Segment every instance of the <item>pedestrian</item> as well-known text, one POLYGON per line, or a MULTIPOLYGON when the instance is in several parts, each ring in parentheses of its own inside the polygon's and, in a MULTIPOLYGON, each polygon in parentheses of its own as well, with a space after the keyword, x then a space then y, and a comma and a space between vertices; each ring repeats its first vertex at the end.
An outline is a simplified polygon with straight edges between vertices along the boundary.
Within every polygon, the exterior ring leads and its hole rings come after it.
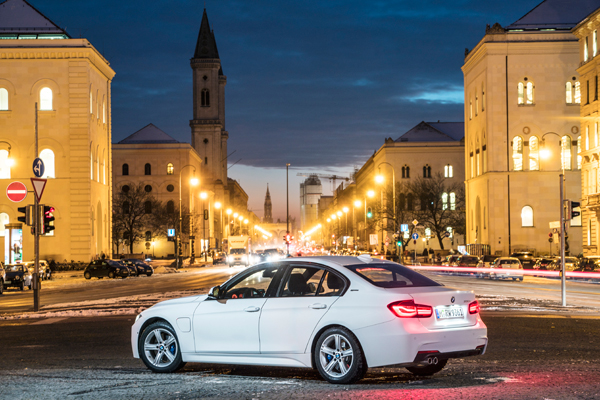
POLYGON ((428 263, 431 265, 433 261, 433 252, 430 248, 428 255, 428 263))

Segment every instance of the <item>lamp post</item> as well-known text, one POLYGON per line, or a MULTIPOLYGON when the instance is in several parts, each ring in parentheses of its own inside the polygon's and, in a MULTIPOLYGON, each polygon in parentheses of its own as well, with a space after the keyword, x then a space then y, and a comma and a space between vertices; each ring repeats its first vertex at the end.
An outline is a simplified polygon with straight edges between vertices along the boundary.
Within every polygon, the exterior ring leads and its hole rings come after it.
POLYGON ((226 221, 228 222, 227 227, 227 236, 230 236, 231 234, 231 217, 232 211, 231 209, 227 209, 226 212, 228 220, 226 221))
MULTIPOLYGON (((562 172, 559 176, 559 182, 560 220, 560 246, 561 268, 561 294, 562 306, 566 307, 566 288, 565 253, 565 245, 566 223, 564 212, 564 203, 565 167, 565 160, 562 160, 562 152, 561 155, 561 166, 562 172)), ((553 134, 559 136, 562 146, 562 138, 559 134, 552 132, 548 132, 542 136, 542 139, 540 155, 543 158, 549 158, 551 154, 549 150, 545 148, 545 136, 548 134, 553 134)))
MULTIPOLYGON (((396 203, 395 182, 396 184, 395 177, 395 170, 393 166, 388 162, 383 162, 379 163, 378 168, 379 171, 381 166, 381 165, 385 164, 389 165, 392 169, 392 188, 393 200, 392 198, 393 204, 393 214, 392 218, 393 224, 393 233, 396 233, 396 216, 397 218, 396 211, 396 203)), ((380 183, 383 183, 384 179, 382 175, 378 175, 382 178, 380 183)), ((386 228, 388 227, 387 220, 386 221, 386 228)))
POLYGON ((223 214, 222 205, 219 201, 214 203, 214 208, 220 210, 220 225, 219 229, 220 235, 220 239, 217 243, 217 251, 220 251, 222 245, 221 245, 223 237, 223 214))
POLYGON ((327 218, 327 220, 326 220, 328 224, 329 230, 328 229, 330 235, 331 231, 331 227, 330 222, 331 224, 331 218, 327 218))
POLYGON ((369 248, 370 246, 370 242, 367 242, 367 197, 374 197, 375 193, 373 190, 368 190, 365 194, 364 203, 365 223, 365 230, 364 228, 365 234, 365 243, 368 243, 369 248))
MULTIPOLYGON (((286 237, 290 234, 289 223, 289 169, 290 163, 286 163, 286 237)), ((290 255, 289 249, 290 245, 289 241, 286 241, 287 253, 288 258, 290 255)))
POLYGON ((355 200, 353 203, 353 207, 352 226, 354 244, 354 248, 356 249, 358 248, 357 243, 357 236, 356 221, 355 210, 356 208, 361 206, 361 202, 359 200, 355 200))
POLYGON ((344 206, 342 210, 345 215, 345 236, 348 236, 348 216, 349 208, 344 206))
MULTIPOLYGON (((181 168, 179 174, 179 224, 178 247, 178 257, 177 268, 181 267, 182 263, 182 242, 181 244, 183 234, 182 229, 182 173, 184 169, 188 167, 192 167, 194 175, 196 170, 195 166, 188 164, 181 168)), ((195 176, 190 179, 191 186, 194 186, 198 184, 198 180, 195 176)), ((191 221, 194 217, 190 215, 191 221)), ((191 189, 190 192, 191 195, 191 189)))
MULTIPOLYGON (((331 220, 334 221, 334 233, 332 236, 332 237, 336 237, 335 234, 336 234, 335 225, 335 221, 337 218, 337 216, 334 212, 331 216, 331 220)), ((336 251, 338 248, 339 237, 338 240, 333 240, 335 241, 336 251)), ((338 237, 339 235, 339 219, 338 221, 338 237)))
POLYGON ((202 216, 203 223, 202 228, 202 249, 204 253, 204 257, 205 263, 207 260, 207 250, 205 235, 205 222, 206 220, 205 215, 206 211, 205 206, 205 201, 208 197, 208 195, 205 191, 200 193, 200 198, 203 200, 202 205, 202 211, 203 209, 202 216))

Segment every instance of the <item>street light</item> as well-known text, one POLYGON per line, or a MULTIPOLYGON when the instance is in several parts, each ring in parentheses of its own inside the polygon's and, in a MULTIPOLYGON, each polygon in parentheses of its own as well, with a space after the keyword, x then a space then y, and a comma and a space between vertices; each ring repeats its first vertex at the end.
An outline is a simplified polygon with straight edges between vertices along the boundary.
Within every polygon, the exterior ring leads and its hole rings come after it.
MULTIPOLYGON (((182 263, 182 238, 183 234, 182 229, 182 181, 181 179, 183 170, 188 167, 192 167, 195 176, 196 169, 194 165, 188 164, 181 168, 179 174, 179 219, 178 252, 178 259, 177 268, 181 267, 182 263)), ((190 180, 190 185, 194 186, 198 184, 198 179, 193 176, 190 180)), ((192 221, 193 219, 190 212, 190 220, 192 221)), ((190 232, 190 236, 191 234, 194 232, 190 232)), ((191 189, 190 194, 191 196, 191 189)))
POLYGON ((348 236, 348 227, 347 225, 348 221, 348 217, 347 213, 349 212, 349 208, 347 207, 343 207, 342 211, 344 212, 345 216, 345 236, 348 236))
POLYGON ((208 197, 208 194, 205 192, 201 192, 199 197, 203 200, 202 211, 203 209, 202 218, 203 223, 202 230, 202 250, 204 251, 204 255, 205 263, 207 260, 207 249, 205 237, 205 223, 206 219, 204 218, 205 208, 205 201, 208 197))
POLYGON ((227 208, 226 213, 228 217, 228 226, 227 224, 228 229, 227 236, 230 236, 231 234, 231 218, 232 210, 227 208))
POLYGON ((217 241, 217 251, 220 251, 223 238, 223 215, 222 204, 218 201, 214 203, 214 208, 218 210, 220 210, 220 230, 219 228, 220 234, 220 239, 218 243, 217 241))
MULTIPOLYGON (((364 202, 365 225, 364 229, 365 231, 365 243, 370 243, 368 242, 367 241, 367 198, 371 198, 375 196, 375 192, 372 190, 368 190, 365 195, 364 202)), ((370 246, 370 245, 371 244, 367 245, 370 246)))
POLYGON ((355 249, 357 248, 357 235, 356 222, 355 209, 361 206, 361 202, 359 200, 355 200, 353 203, 353 213, 352 220, 353 226, 352 224, 353 230, 353 238, 355 249))
MULTIPOLYGON (((395 170, 393 166, 388 162, 383 162, 379 163, 378 168, 379 171, 381 166, 381 165, 385 164, 389 165, 392 169, 392 182, 393 204, 393 231, 395 234, 396 230, 396 217, 397 219, 396 210, 396 201, 395 182, 396 184, 395 177, 395 170)), ((376 181, 379 178, 381 182, 377 181, 382 184, 385 179, 382 175, 378 175, 378 177, 376 177, 376 181)), ((386 222, 386 226, 387 228, 387 224, 386 222)))

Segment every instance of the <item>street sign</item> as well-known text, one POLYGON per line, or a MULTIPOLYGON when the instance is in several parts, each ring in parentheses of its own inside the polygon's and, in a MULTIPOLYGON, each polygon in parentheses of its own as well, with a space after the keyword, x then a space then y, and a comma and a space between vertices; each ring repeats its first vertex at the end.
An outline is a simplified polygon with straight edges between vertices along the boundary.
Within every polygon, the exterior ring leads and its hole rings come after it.
POLYGON ((36 197, 38 202, 41 200, 47 180, 47 179, 30 178, 34 191, 36 197))
POLYGON ((412 239, 417 240, 419 237, 418 233, 413 233, 412 235, 412 239))
POLYGON ((36 158, 33 163, 33 171, 34 175, 38 178, 40 178, 44 175, 45 169, 45 167, 42 159, 40 158, 36 158))
POLYGON ((22 183, 17 181, 9 184, 6 191, 8 199, 14 202, 21 202, 26 198, 27 194, 27 187, 22 183))
POLYGON ((418 222, 416 219, 412 221, 412 224, 416 226, 417 224, 418 226, 418 222))
POLYGON ((168 229, 168 236, 170 237, 174 237, 175 235, 175 229, 168 229))
POLYGON ((378 235, 376 234, 370 234, 369 237, 370 245, 377 245, 378 243, 378 235))
POLYGON ((408 232, 409 228, 408 230, 408 224, 401 224, 401 227, 400 228, 401 232, 408 232))
POLYGON ((556 229, 554 228, 559 229, 560 227, 560 221, 551 221, 549 224, 549 228, 552 229, 556 229))

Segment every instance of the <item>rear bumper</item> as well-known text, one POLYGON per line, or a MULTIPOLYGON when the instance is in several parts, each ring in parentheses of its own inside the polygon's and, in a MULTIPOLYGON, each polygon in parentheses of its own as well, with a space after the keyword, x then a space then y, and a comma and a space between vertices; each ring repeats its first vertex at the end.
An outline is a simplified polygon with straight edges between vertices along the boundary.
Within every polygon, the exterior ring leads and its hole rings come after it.
POLYGON ((475 349, 465 350, 459 351, 447 352, 442 353, 437 351, 426 351, 418 352, 417 355, 413 361, 413 363, 418 364, 427 364, 428 359, 432 357, 437 357, 438 360, 441 360, 455 358, 462 358, 471 356, 475 356, 484 354, 487 345, 479 345, 475 349))

